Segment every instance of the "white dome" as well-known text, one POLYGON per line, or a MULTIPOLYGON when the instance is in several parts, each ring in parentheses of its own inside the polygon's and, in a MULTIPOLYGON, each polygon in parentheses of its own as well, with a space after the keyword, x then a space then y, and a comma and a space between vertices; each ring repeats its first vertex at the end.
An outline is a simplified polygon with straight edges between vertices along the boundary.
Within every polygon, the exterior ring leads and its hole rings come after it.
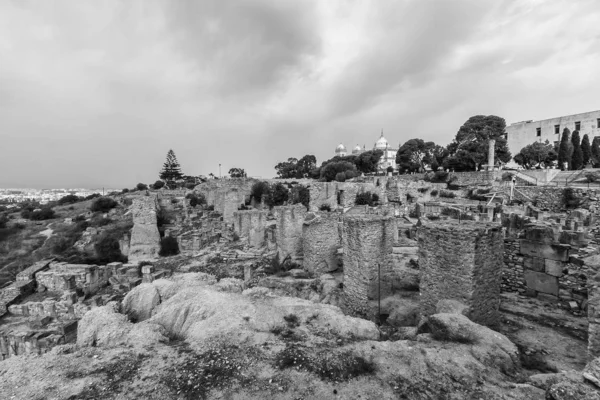
POLYGON ((360 145, 356 145, 358 146, 354 147, 352 153, 355 154, 360 153, 362 151, 362 147, 361 149, 360 145))
POLYGON ((335 152, 338 153, 344 152, 345 153, 347 151, 345 146, 342 144, 341 144, 337 146, 335 152))
POLYGON ((387 140, 383 135, 383 132, 382 132, 380 137, 375 144, 375 149, 384 149, 390 146, 387 140))

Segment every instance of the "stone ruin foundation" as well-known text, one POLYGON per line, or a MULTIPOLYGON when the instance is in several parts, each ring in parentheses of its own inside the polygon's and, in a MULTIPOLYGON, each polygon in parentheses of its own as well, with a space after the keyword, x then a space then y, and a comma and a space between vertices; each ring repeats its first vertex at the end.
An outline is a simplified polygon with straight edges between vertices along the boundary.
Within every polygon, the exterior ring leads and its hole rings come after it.
POLYGON ((276 234, 276 239, 279 261, 281 262, 289 256, 293 260, 298 260, 302 259, 303 252, 302 237, 302 228, 305 217, 307 213, 306 208, 302 204, 288 206, 278 206, 274 207, 274 213, 277 219, 276 234))
POLYGON ((157 225, 157 216, 158 204, 155 196, 141 196, 134 198, 131 208, 134 225, 132 229, 130 245, 128 258, 130 263, 134 263, 156 259, 160 250, 160 236, 157 225))
POLYGON ((249 246, 254 247, 262 247, 265 243, 265 229, 268 212, 267 211, 253 210, 249 210, 245 211, 237 211, 233 213, 234 231, 240 238, 246 238, 249 246))
POLYGON ((338 269, 338 250, 341 246, 340 218, 338 213, 333 212, 325 213, 309 213, 306 218, 303 225, 303 252, 304 258, 303 267, 317 276, 326 273, 334 271, 338 269))
POLYGON ((476 223, 469 221, 449 221, 420 225, 418 233, 420 279, 420 305, 422 315, 427 316, 436 313, 436 304, 441 300, 448 299, 460 301, 469 308, 469 319, 483 325, 494 326, 499 323, 499 311, 501 275, 503 264, 503 238, 500 225, 491 223, 476 223))
POLYGON ((378 267, 384 263, 386 255, 392 253, 396 226, 394 218, 390 216, 370 215, 344 217, 342 241, 344 252, 343 256, 344 272, 344 293, 346 312, 351 315, 374 320, 375 316, 370 306, 370 300, 376 300, 369 296, 370 288, 378 283, 378 267))

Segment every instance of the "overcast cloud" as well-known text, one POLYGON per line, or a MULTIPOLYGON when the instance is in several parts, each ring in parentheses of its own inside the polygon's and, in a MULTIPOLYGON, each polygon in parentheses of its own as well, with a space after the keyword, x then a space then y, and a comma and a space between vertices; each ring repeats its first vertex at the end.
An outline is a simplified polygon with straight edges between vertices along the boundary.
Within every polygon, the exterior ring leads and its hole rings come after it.
POLYGON ((320 162, 331 157, 340 141, 350 148, 358 144, 372 147, 381 130, 394 146, 418 136, 444 145, 451 141, 460 125, 473 114, 496 114, 510 122, 546 118, 600 109, 600 8, 595 0, 513 0, 493 1, 471 0, 357 1, 214 0, 186 1, 0 0, 0 187, 132 187, 139 182, 154 182, 170 147, 175 151, 186 175, 218 174, 221 162, 223 175, 232 167, 242 167, 252 176, 273 177, 276 162, 313 153, 320 162))

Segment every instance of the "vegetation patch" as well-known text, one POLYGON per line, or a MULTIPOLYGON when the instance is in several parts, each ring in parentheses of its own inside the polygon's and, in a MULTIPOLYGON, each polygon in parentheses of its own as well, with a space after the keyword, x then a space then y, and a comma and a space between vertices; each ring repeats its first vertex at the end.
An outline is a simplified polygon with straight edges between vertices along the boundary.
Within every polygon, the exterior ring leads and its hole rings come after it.
POLYGON ((439 197, 448 198, 455 198, 456 196, 457 195, 453 192, 445 190, 441 190, 439 194, 439 197))

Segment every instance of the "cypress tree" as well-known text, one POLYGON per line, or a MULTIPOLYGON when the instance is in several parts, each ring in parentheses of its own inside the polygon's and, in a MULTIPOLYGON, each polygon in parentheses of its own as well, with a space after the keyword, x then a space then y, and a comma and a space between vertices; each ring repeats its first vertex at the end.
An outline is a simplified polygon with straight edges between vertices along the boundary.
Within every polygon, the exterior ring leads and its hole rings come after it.
POLYGON ((596 166, 600 164, 600 137, 594 137, 591 148, 592 160, 594 167, 598 167, 596 166))
POLYGON ((560 146, 559 145, 558 158, 559 168, 563 170, 565 169, 565 162, 569 167, 571 164, 571 158, 569 152, 571 145, 570 140, 570 132, 568 128, 564 128, 562 136, 560 146))
POLYGON ((589 163, 591 160, 591 145, 590 143, 588 134, 585 134, 582 139, 581 146, 582 151, 583 155, 583 166, 586 167, 589 163))
POLYGON ((574 131, 572 135, 571 142, 573 146, 573 151, 571 161, 571 170, 580 170, 583 166, 583 154, 581 146, 581 141, 579 131, 574 131))
POLYGON ((173 181, 178 180, 183 178, 183 175, 181 171, 181 168, 178 162, 174 152, 171 148, 167 154, 165 163, 163 164, 163 168, 159 174, 160 179, 168 181, 173 181))

